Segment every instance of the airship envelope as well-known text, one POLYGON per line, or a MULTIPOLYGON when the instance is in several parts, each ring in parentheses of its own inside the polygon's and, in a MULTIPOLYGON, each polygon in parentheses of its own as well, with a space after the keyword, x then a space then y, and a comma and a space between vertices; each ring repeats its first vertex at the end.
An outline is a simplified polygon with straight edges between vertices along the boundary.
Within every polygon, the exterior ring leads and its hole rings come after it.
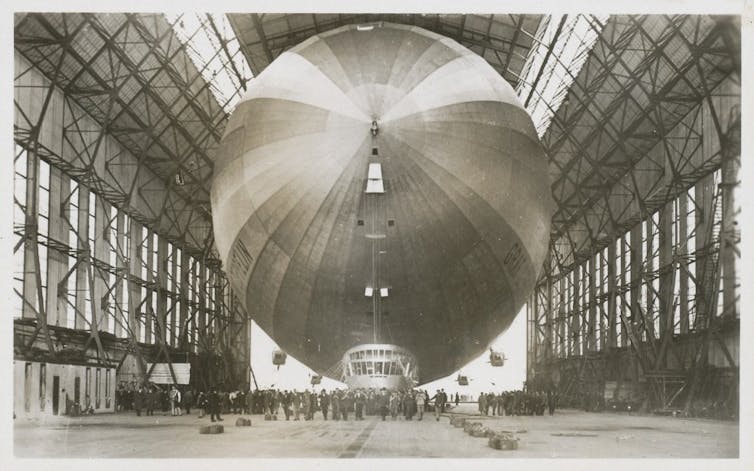
POLYGON ((508 327, 534 287, 547 250, 552 202, 545 156, 531 120, 510 86, 484 59, 450 39, 416 27, 381 22, 370 28, 347 26, 314 36, 280 56, 252 81, 230 119, 216 155, 211 197, 216 244, 235 293, 256 322, 287 352, 322 374, 333 371, 345 352, 360 344, 393 344, 414 353, 423 382, 445 376, 483 352, 494 339, 508 327))

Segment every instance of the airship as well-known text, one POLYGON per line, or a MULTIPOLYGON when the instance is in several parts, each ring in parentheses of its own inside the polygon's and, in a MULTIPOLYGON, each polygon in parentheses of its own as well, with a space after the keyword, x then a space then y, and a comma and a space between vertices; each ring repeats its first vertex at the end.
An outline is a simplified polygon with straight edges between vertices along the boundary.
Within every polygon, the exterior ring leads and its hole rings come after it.
POLYGON ((211 198, 215 242, 235 294, 258 325, 284 350, 320 374, 335 376, 353 387, 392 387, 426 382, 449 375, 488 348, 492 341, 508 328, 532 290, 547 252, 552 204, 546 158, 531 119, 511 87, 483 58, 448 38, 414 26, 386 23, 346 26, 313 36, 282 54, 250 82, 246 94, 233 111, 215 156, 211 198))

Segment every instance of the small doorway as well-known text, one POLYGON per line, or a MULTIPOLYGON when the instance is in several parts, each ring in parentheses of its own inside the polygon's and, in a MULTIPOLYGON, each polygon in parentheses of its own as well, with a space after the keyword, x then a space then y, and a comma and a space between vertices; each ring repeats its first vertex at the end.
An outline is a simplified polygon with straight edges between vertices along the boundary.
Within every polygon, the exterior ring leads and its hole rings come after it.
POLYGON ((53 376, 52 405, 52 409, 53 415, 59 415, 59 393, 60 377, 56 375, 53 376))

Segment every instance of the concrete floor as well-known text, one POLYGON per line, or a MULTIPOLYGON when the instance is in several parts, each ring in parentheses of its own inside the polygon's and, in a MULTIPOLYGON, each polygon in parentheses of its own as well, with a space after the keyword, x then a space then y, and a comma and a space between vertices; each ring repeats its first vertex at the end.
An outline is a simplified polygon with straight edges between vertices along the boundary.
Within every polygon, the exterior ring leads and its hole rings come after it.
MULTIPOLYGON (((197 415, 174 417, 170 416, 138 417, 132 414, 105 414, 91 417, 49 419, 43 423, 18 420, 14 422, 14 448, 16 457, 127 458, 187 458, 191 457, 238 458, 349 458, 447 457, 512 458, 730 458, 738 456, 739 427, 737 423, 605 413, 588 413, 564 410, 551 417, 477 417, 492 429, 516 432, 521 442, 517 451, 499 451, 487 447, 487 439, 471 437, 458 428, 449 425, 449 417, 442 417, 438 423, 431 414, 422 421, 382 421, 372 416, 360 422, 323 421, 320 413, 313 422, 264 421, 253 415, 253 427, 234 427, 236 415, 224 416, 225 433, 218 435, 198 435, 198 425, 210 423, 208 418, 199 419, 197 415)), ((475 406, 462 404, 457 412, 473 414, 475 406)))

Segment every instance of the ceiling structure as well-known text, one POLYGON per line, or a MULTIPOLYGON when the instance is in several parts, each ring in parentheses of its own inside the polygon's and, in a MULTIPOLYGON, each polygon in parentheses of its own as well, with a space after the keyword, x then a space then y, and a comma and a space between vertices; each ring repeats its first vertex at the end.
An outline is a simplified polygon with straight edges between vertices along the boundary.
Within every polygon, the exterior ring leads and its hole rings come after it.
POLYGON ((209 189, 213 166, 211 155, 221 137, 228 116, 163 14, 91 14, 67 13, 62 14, 17 14, 15 20, 15 48, 103 128, 103 133, 78 157, 58 164, 76 178, 88 180, 93 188, 114 204, 127 210, 138 191, 159 191, 164 194, 162 206, 133 216, 169 238, 182 242, 195 252, 209 251, 210 237, 186 237, 194 226, 202 225, 201 234, 211 234, 209 189), (95 161, 104 132, 115 138, 134 158, 140 172, 148 172, 153 186, 139 188, 105 178, 95 169, 100 165, 95 161))
POLYGON ((363 24, 381 22, 390 22, 417 26, 453 39, 482 57, 515 87, 543 20, 544 15, 509 15, 381 14, 228 14, 229 19, 253 72, 257 75, 280 54, 314 35, 349 24, 363 24))

